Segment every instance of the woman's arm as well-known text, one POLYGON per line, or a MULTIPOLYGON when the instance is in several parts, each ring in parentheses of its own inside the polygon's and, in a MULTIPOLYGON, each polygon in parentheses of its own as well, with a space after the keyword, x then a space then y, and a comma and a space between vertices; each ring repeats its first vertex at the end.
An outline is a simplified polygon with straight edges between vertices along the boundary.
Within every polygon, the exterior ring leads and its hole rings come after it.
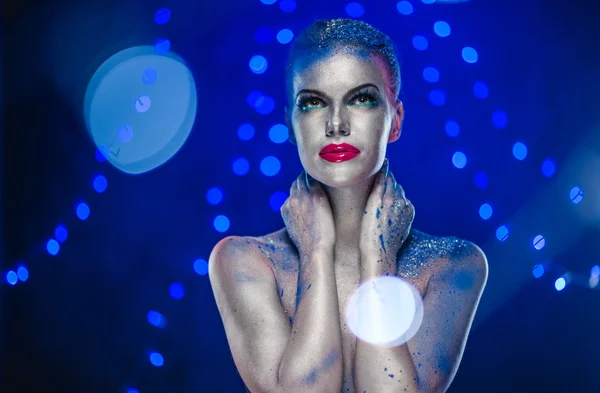
POLYGON ((330 250, 315 250, 309 255, 301 255, 301 268, 299 282, 303 289, 292 327, 282 306, 271 267, 262 254, 252 249, 241 238, 229 237, 216 244, 209 259, 209 274, 215 297, 225 328, 233 358, 243 380, 253 393, 314 392, 340 392, 342 384, 342 366, 341 343, 337 297, 332 260, 334 253, 330 250))

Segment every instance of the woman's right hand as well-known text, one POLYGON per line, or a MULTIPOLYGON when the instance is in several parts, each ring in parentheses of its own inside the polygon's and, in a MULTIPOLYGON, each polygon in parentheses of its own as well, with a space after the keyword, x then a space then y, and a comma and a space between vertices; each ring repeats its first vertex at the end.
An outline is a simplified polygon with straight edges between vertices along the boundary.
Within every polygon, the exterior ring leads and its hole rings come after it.
POLYGON ((303 171, 299 177, 295 180, 290 189, 290 195, 280 209, 289 236, 296 246, 300 254, 306 253, 325 248, 333 248, 335 244, 335 228, 332 214, 328 199, 319 182, 303 171))

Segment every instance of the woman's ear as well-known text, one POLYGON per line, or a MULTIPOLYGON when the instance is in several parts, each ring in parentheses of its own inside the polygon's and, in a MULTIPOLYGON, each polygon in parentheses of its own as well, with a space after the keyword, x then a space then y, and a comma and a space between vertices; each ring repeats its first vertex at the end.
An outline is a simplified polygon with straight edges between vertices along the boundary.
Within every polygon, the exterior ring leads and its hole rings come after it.
POLYGON ((296 145, 296 141, 294 132, 292 127, 290 118, 290 114, 288 110, 288 106, 286 105, 284 109, 285 115, 285 120, 286 126, 288 129, 288 141, 293 144, 296 145))
POLYGON ((393 117, 392 124, 389 136, 388 143, 392 143, 399 139, 402 131, 402 125, 404 117, 403 104, 400 100, 397 100, 394 109, 394 113, 393 117))

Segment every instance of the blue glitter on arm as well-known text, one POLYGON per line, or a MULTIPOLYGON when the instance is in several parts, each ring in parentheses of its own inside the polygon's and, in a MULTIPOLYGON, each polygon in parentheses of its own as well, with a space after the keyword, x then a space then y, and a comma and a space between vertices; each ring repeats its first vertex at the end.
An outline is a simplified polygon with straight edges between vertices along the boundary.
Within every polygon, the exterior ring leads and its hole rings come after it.
POLYGON ((380 211, 378 208, 376 211, 376 218, 379 219, 380 215, 380 211))

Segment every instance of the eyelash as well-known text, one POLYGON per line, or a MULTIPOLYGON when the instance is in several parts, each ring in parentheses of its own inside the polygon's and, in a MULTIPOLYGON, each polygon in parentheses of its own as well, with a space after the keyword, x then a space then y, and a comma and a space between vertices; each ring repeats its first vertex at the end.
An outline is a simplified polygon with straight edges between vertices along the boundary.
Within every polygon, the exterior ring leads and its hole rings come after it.
MULTIPOLYGON (((368 93, 359 93, 359 94, 352 98, 351 102, 354 101, 359 98, 364 97, 365 97, 371 100, 370 102, 362 104, 364 106, 375 106, 378 102, 377 98, 372 94, 368 93)), ((319 97, 313 96, 309 96, 299 102, 298 105, 302 111, 306 111, 310 109, 305 105, 310 102, 316 100, 323 102, 322 101, 319 97)))

